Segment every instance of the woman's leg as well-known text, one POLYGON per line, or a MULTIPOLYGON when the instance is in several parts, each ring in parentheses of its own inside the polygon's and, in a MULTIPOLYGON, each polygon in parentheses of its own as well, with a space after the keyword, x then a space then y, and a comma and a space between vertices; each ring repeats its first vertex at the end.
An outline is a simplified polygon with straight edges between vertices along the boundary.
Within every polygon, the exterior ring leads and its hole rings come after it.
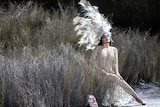
MULTIPOLYGON (((143 102, 132 88, 124 79, 122 79, 116 75, 114 74, 107 73, 107 77, 111 80, 114 85, 113 86, 119 85, 121 87, 129 94, 135 98, 135 100, 143 105, 145 105, 145 103, 143 103, 143 102)), ((115 88, 116 87, 113 87, 113 91, 115 88)))
POLYGON ((136 93, 132 88, 125 80, 121 79, 118 80, 120 86, 129 94, 133 96, 137 102, 141 103, 142 105, 146 105, 145 104, 136 93))
POLYGON ((113 104, 115 103, 115 98, 114 94, 116 87, 116 83, 112 83, 114 84, 110 84, 109 92, 110 94, 110 99, 108 99, 112 102, 110 103, 113 104))

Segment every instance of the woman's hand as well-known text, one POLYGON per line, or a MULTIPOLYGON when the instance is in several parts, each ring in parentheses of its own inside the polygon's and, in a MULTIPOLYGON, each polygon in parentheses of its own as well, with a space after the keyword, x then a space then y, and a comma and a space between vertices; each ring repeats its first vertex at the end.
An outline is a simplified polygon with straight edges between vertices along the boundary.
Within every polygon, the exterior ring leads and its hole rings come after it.
POLYGON ((107 72, 103 69, 102 68, 102 73, 106 75, 104 76, 107 76, 107 72))
POLYGON ((107 76, 107 72, 106 71, 102 69, 101 71, 103 72, 101 72, 104 77, 106 78, 107 76))
POLYGON ((119 73, 115 74, 111 73, 107 73, 106 71, 102 69, 102 73, 104 77, 105 75, 105 79, 108 75, 110 77, 114 77, 118 78, 122 80, 125 80, 123 78, 119 73))
POLYGON ((122 76, 118 73, 117 76, 122 80, 124 80, 122 76))

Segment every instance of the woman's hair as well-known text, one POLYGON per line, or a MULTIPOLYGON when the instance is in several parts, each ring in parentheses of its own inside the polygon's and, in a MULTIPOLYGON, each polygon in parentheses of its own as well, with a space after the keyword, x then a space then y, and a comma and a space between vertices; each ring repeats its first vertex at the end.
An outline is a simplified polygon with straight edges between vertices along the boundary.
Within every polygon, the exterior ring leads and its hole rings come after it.
POLYGON ((102 38, 102 36, 98 44, 99 45, 103 45, 102 38))

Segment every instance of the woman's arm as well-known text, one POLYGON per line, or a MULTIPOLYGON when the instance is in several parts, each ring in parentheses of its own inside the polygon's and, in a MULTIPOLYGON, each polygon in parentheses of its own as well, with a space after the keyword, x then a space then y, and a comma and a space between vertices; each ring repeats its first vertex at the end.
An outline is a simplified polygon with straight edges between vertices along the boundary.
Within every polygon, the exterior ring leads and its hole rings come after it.
POLYGON ((97 69, 98 69, 98 65, 96 59, 96 58, 98 54, 99 49, 98 45, 93 51, 90 58, 90 64, 96 68, 97 69))
POLYGON ((102 48, 101 46, 97 46, 93 51, 91 55, 90 62, 91 66, 93 67, 98 71, 102 71, 100 73, 104 74, 105 73, 103 69, 102 70, 101 65, 98 65, 102 63, 97 61, 102 61, 100 60, 99 59, 99 55, 102 48))
POLYGON ((116 47, 114 50, 114 58, 113 65, 113 69, 116 75, 117 75, 121 78, 122 78, 119 72, 118 65, 118 51, 116 47))

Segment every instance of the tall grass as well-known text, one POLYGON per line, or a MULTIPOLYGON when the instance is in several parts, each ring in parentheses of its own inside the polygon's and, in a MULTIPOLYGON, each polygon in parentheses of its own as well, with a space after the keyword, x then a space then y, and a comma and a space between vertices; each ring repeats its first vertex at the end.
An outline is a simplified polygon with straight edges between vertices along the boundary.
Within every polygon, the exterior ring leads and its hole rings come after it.
POLYGON ((1 82, 2 96, 1 98, 4 106, 7 107, 9 106, 14 107, 20 106, 27 107, 29 106, 34 107, 60 107, 64 106, 66 107, 71 105, 72 103, 72 106, 76 106, 77 104, 76 102, 82 99, 83 95, 85 95, 85 93, 89 93, 89 86, 85 86, 86 88, 87 89, 83 93, 79 93, 83 90, 84 85, 85 77, 85 73, 88 68, 87 67, 87 63, 83 56, 78 53, 75 52, 73 48, 69 45, 66 46, 62 45, 50 51, 46 52, 46 54, 42 56, 31 58, 26 56, 24 50, 24 55, 21 59, 15 60, 17 59, 7 59, 2 56, 0 66, 1 76, 0 74, 1 82), (86 65, 85 67, 83 66, 86 65))
MULTIPOLYGON (((0 107, 68 107, 85 106, 86 94, 92 94, 96 95, 99 104, 102 100, 105 88, 105 83, 95 68, 89 64, 89 60, 91 51, 85 51, 84 47, 80 48, 77 45, 78 37, 75 36, 74 27, 72 24, 72 20, 77 14, 77 9, 73 6, 69 6, 64 8, 60 6, 60 10, 51 10, 53 11, 44 10, 42 6, 32 2, 23 3, 21 4, 11 3, 8 9, 0 8, 0 47, 0 107)), ((159 43, 156 38, 157 36, 151 37, 148 31, 141 32, 133 29, 126 29, 114 28, 113 33, 113 38, 115 41, 114 45, 119 49, 119 69, 122 75, 130 84, 139 82, 140 79, 150 82, 159 82, 160 68, 160 54, 159 43)))
POLYGON ((142 79, 148 82, 160 82, 159 77, 159 71, 160 51, 160 47, 159 49, 160 44, 158 40, 158 36, 160 35, 156 35, 151 37, 149 31, 140 32, 138 29, 127 29, 124 31, 115 28, 115 30, 113 33, 115 41, 115 45, 118 47, 119 51, 119 67, 120 71, 126 80, 130 83, 136 83, 141 79, 142 79))
POLYGON ((1 6, 1 17, 0 21, 1 43, 0 45, 1 49, 7 50, 11 50, 20 49, 26 46, 31 47, 38 48, 39 46, 43 46, 46 48, 50 48, 54 46, 59 44, 61 42, 66 43, 75 41, 76 36, 74 36, 73 29, 70 29, 73 27, 72 22, 71 24, 73 18, 77 12, 74 8, 69 6, 64 9, 63 8, 59 11, 53 9, 49 11, 43 9, 42 6, 37 4, 30 1, 25 4, 24 3, 20 4, 10 3, 9 8, 5 9, 4 10, 1 6))

